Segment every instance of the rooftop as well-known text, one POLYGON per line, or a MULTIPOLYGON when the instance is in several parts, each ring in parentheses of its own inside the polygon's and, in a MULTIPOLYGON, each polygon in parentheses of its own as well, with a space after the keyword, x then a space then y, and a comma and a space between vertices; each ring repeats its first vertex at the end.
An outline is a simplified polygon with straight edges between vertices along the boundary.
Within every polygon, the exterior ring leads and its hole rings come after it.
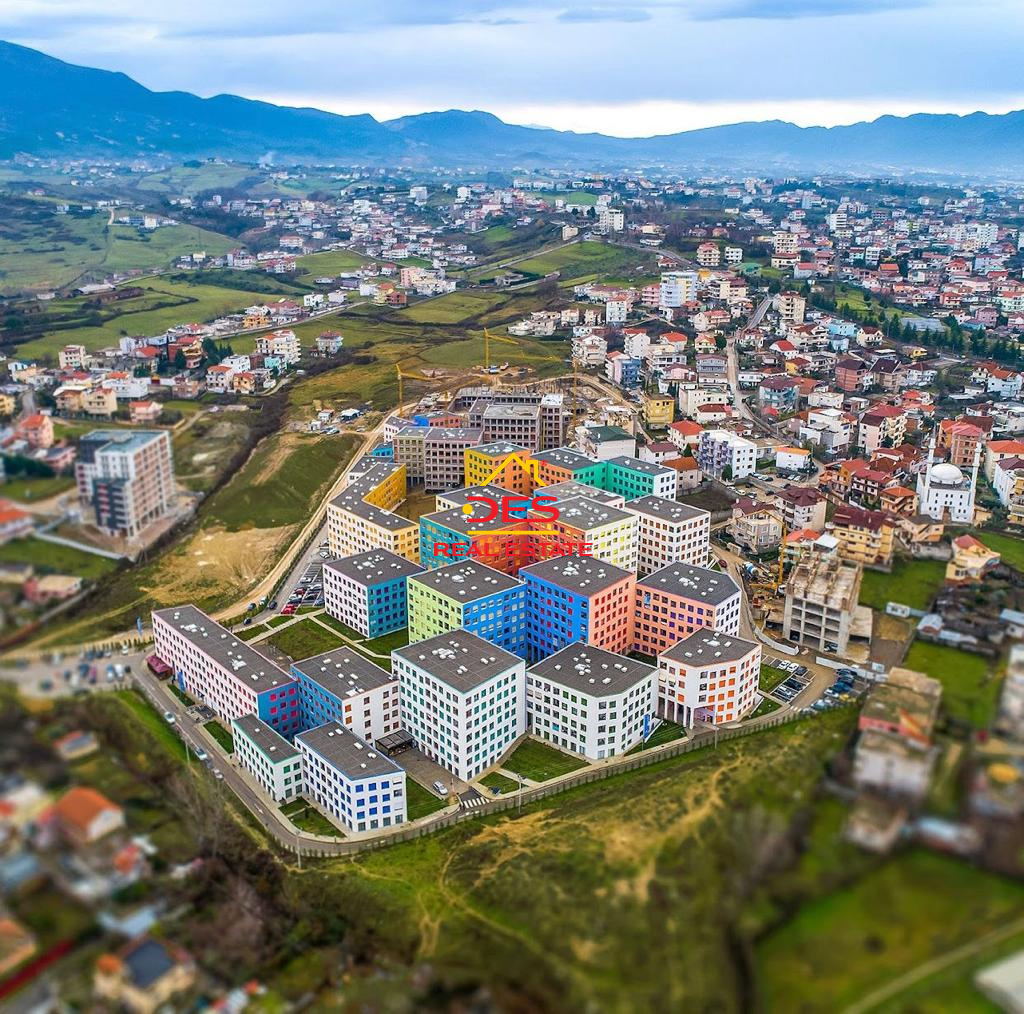
POLYGON ((672 474, 673 470, 665 466, 626 455, 622 455, 608 460, 608 464, 653 476, 672 474))
POLYGON ((548 582, 575 592, 590 594, 598 593, 631 576, 631 572, 589 556, 574 556, 569 555, 554 557, 523 567, 520 572, 523 576, 548 582))
POLYGON ((464 602, 471 602, 484 597, 511 590, 521 585, 520 581, 495 569, 472 560, 468 560, 417 574, 411 580, 417 584, 430 588, 449 598, 464 602))
POLYGON ((653 495, 648 495, 629 502, 625 509, 629 511, 643 515, 673 522, 683 522, 703 518, 711 518, 707 511, 676 501, 653 495))
POLYGON ((739 592, 738 586, 728 574, 690 565, 682 562, 677 562, 668 565, 648 576, 638 580, 637 585, 638 589, 653 589, 688 598, 693 598, 712 605, 720 604, 739 592))
POLYGON ((341 698, 363 693, 392 683, 396 680, 390 673, 353 649, 341 647, 336 649, 292 663, 292 671, 312 680, 334 696, 341 698))
POLYGON ((736 637, 732 637, 702 626, 686 638, 677 642, 661 654, 659 657, 693 666, 712 665, 740 660, 759 647, 755 643, 736 637))
POLYGON ((158 617, 180 633, 190 642, 257 693, 292 683, 291 677, 258 650, 238 638, 193 605, 184 605, 155 611, 152 616, 158 617))
POLYGON ((552 681, 575 691, 597 697, 618 695, 646 680, 650 680, 656 672, 655 667, 641 661, 618 655, 594 646, 573 643, 530 667, 528 672, 534 676, 552 681))
POLYGON ((367 744, 348 729, 336 723, 329 723, 296 735, 296 741, 317 754, 351 780, 355 780, 400 773, 402 769, 386 756, 367 744))
POLYGON ((518 657, 465 630, 457 630, 437 635, 429 639, 394 650, 392 654, 423 670, 461 693, 467 693, 493 678, 523 663, 518 657))
POLYGON ((271 727, 254 714, 248 714, 232 720, 232 726, 238 728, 271 762, 277 763, 298 757, 298 750, 271 727))
POLYGON ((324 568, 336 572, 365 586, 372 586, 419 573, 423 570, 421 566, 386 550, 376 549, 325 563, 324 568))

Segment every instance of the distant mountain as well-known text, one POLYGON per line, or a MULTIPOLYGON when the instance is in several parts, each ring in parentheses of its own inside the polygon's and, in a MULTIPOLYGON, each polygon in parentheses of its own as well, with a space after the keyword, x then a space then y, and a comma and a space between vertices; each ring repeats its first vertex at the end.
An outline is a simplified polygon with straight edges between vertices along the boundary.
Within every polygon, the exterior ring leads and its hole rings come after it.
POLYGON ((111 157, 121 159, 160 155, 175 158, 214 156, 251 161, 266 156, 278 162, 505 167, 519 166, 723 168, 764 172, 786 170, 880 172, 914 170, 1018 177, 1024 157, 1024 111, 998 115, 976 113, 966 116, 919 114, 903 118, 889 116, 848 126, 802 128, 784 121, 748 122, 641 139, 626 139, 507 124, 488 112, 452 110, 409 116, 381 123, 369 115, 343 116, 308 108, 293 108, 227 95, 204 99, 185 92, 152 92, 123 74, 75 66, 15 44, 0 42, 0 159, 19 154, 111 157))

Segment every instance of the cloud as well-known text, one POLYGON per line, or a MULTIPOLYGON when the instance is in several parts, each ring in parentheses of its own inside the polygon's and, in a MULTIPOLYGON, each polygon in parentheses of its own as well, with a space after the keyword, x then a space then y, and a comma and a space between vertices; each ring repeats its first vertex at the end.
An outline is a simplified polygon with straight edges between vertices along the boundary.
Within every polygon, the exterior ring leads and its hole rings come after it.
POLYGON ((649 12, 643 9, 637 8, 571 8, 560 13, 557 17, 557 21, 569 23, 585 23, 608 22, 633 23, 650 20, 651 16, 649 12))
POLYGON ((932 0, 728 0, 723 4, 699 4, 689 10, 689 15, 693 20, 710 21, 743 19, 760 20, 791 20, 877 14, 929 6, 932 0))

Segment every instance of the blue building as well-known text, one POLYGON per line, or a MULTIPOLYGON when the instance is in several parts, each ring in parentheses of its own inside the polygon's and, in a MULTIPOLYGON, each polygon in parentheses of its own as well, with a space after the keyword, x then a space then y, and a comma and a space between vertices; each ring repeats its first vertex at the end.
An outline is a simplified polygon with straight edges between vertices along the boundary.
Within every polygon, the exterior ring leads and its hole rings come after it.
POLYGON ((407 604, 406 581, 409 576, 420 573, 422 569, 419 565, 386 550, 375 549, 326 563, 323 568, 324 600, 327 613, 368 638, 374 638, 404 628, 407 622, 407 604))

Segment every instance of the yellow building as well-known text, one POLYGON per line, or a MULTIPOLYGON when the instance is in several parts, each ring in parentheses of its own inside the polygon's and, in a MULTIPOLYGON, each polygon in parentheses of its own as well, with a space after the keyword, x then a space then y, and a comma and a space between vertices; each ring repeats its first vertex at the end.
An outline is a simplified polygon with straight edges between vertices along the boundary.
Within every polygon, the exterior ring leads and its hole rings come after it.
POLYGON ((1001 563, 1001 554, 990 549, 973 536, 965 534, 952 540, 953 555, 947 565, 945 579, 947 583, 957 584, 980 583, 988 572, 1001 563))
POLYGON ((399 516, 392 510, 405 500, 407 483, 405 465, 384 461, 370 461, 361 471, 353 473, 349 486, 328 504, 327 514, 329 547, 334 556, 349 556, 375 549, 384 549, 413 562, 419 562, 419 523, 399 516))
POLYGON ((16 407, 16 400, 14 396, 10 394, 0 393, 0 417, 11 417, 15 413, 16 407))
POLYGON ((827 530, 838 542, 837 552, 841 559, 870 567, 887 567, 891 566, 895 544, 895 521, 884 512, 865 510, 843 504, 838 507, 827 530))
POLYGON ((644 394, 642 400, 642 413, 646 424, 655 429, 663 429, 668 427, 674 420, 675 399, 669 394, 644 394))
POLYGON ((464 454, 465 486, 494 485, 520 495, 531 495, 534 485, 529 465, 530 454, 528 450, 510 442, 502 441, 466 448, 464 454))
POLYGON ((117 409, 117 399, 114 389, 103 387, 98 387, 82 393, 81 402, 81 411, 90 416, 112 417, 117 409))

